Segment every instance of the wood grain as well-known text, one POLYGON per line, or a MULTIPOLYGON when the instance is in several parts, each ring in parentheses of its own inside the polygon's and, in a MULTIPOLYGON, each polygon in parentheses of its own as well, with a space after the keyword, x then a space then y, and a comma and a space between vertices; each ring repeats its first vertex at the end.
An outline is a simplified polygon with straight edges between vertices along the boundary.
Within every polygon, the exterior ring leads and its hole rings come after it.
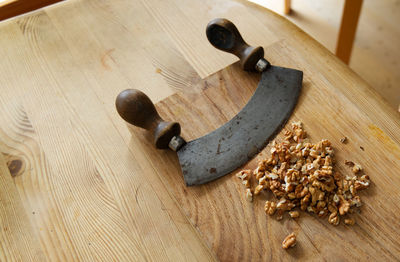
MULTIPOLYGON (((27 192, 30 199, 39 193, 38 199, 49 199, 50 203, 39 201, 28 208, 36 211, 37 223, 46 225, 40 238, 42 245, 51 251, 45 255, 51 260, 147 260, 159 260, 164 257, 171 261, 182 260, 213 260, 212 255, 199 239, 197 234, 180 211, 160 180, 152 172, 152 168, 145 164, 140 167, 134 163, 144 162, 139 151, 131 152, 127 145, 130 141, 130 135, 118 117, 112 117, 121 127, 122 134, 114 127, 113 122, 104 120, 109 119, 101 101, 92 89, 81 89, 76 87, 89 85, 88 81, 76 66, 76 63, 69 52, 64 52, 67 48, 45 13, 40 12, 3 31, 17 43, 14 50, 21 54, 22 59, 29 57, 28 53, 33 51, 35 58, 20 64, 4 53, 6 60, 2 67, 9 74, 4 83, 12 83, 17 78, 29 84, 20 91, 21 102, 29 113, 29 121, 35 123, 39 146, 44 152, 29 152, 33 160, 44 155, 42 170, 39 165, 33 169, 40 187, 27 192), (42 74, 20 76, 18 72, 31 72, 38 64, 44 69, 42 74), (41 39, 37 28, 51 32, 41 39), (61 78, 70 80, 68 84, 58 82, 61 78), (32 100, 25 94, 30 94, 38 99, 32 100), (61 241, 60 247, 50 245, 61 241), (113 130, 114 134, 110 134, 105 130, 113 130), (59 68, 55 73, 50 68, 59 68), (97 144, 97 140, 105 142, 97 144), (37 25, 32 28, 32 22, 37 25), (37 210, 39 204, 42 210, 37 210), (86 102, 82 104, 82 97, 86 102), (54 229, 49 227, 53 223, 54 229)), ((23 180, 18 183, 25 190, 31 188, 25 172, 23 180)), ((113 102, 120 86, 106 96, 113 102)), ((7 102, 7 92, 15 97, 15 91, 10 90, 2 95, 7 102)), ((104 74, 104 68, 99 63, 99 74, 104 74)), ((113 105, 108 112, 112 114, 117 114, 113 105)), ((5 103, 5 113, 12 109, 5 103)), ((24 144, 17 144, 18 149, 24 144)))
POLYGON ((241 1, 220 0, 194 1, 127 1, 72 0, 0 24, 0 124, 1 177, 0 182, 0 216, 1 260, 72 261, 114 260, 123 261, 220 261, 309 259, 314 260, 327 259, 340 248, 339 259, 352 260, 358 255, 365 253, 372 259, 380 257, 392 261, 398 254, 395 217, 398 207, 396 186, 400 183, 392 171, 398 169, 399 159, 400 127, 398 116, 367 84, 324 48, 299 29, 281 17, 241 1), (335 228, 316 218, 304 215, 298 224, 287 219, 280 223, 266 218, 262 211, 262 200, 250 206, 244 200, 241 186, 229 176, 203 187, 186 188, 183 184, 176 155, 172 152, 155 150, 144 130, 128 128, 115 110, 115 97, 122 89, 137 88, 147 93, 153 101, 161 101, 158 106, 164 118, 181 121, 184 136, 189 139, 203 135, 230 119, 246 102, 255 88, 260 75, 241 72, 236 64, 224 70, 219 70, 235 61, 234 57, 216 50, 207 42, 204 31, 207 21, 218 16, 225 17, 235 22, 247 43, 266 47, 266 58, 275 64, 298 68, 305 72, 304 91, 293 119, 302 119, 313 139, 325 137, 335 141, 341 160, 348 157, 365 165, 374 184, 364 199, 366 203, 354 228, 335 228), (299 247, 284 254, 279 244, 291 229, 299 233, 299 247), (337 142, 345 134, 352 143, 345 147, 337 142), (377 229, 385 233, 377 236, 377 229), (363 145, 365 152, 358 150, 363 145))

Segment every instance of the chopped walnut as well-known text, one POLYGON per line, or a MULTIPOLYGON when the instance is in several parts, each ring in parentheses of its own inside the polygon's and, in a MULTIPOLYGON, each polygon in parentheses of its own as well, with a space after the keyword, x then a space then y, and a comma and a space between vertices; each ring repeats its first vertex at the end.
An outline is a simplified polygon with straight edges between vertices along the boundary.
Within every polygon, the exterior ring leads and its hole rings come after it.
POLYGON ((280 198, 282 199, 277 203, 277 209, 284 210, 291 210, 295 205, 292 203, 288 201, 284 198, 280 198))
POLYGON ((345 165, 351 166, 350 167, 354 166, 354 162, 347 160, 345 160, 344 164, 345 162, 345 165))
POLYGON ((295 246, 296 244, 296 236, 293 231, 293 233, 289 234, 283 241, 282 243, 282 247, 283 249, 287 249, 295 246))
POLYGON ((289 214, 291 218, 298 218, 300 215, 301 214, 297 211, 293 211, 289 212, 289 214))
POLYGON ((280 209, 278 210, 277 210, 276 214, 276 218, 278 221, 283 219, 284 210, 280 209))
POLYGON ((246 188, 250 188, 251 186, 249 180, 243 180, 242 183, 246 188))
POLYGON ((331 213, 328 219, 328 222, 331 224, 336 226, 339 225, 340 219, 338 214, 335 210, 335 212, 331 213))
POLYGON ((247 201, 252 202, 253 200, 253 195, 249 187, 248 189, 247 187, 246 192, 246 197, 247 201))
POLYGON ((341 144, 342 143, 346 143, 347 141, 347 137, 344 137, 340 139, 341 144))
POLYGON ((355 220, 351 218, 346 218, 345 220, 344 218, 344 223, 347 225, 354 225, 355 224, 355 220))
POLYGON ((353 168, 352 169, 353 173, 355 173, 355 174, 361 171, 362 169, 361 165, 357 164, 354 164, 353 168))
POLYGON ((339 213, 340 215, 344 215, 348 212, 350 207, 350 203, 347 201, 343 199, 340 203, 339 206, 339 213))
POLYGON ((276 204, 275 202, 267 201, 266 200, 265 208, 264 206, 265 212, 269 215, 273 215, 275 213, 276 209, 276 204))
POLYGON ((264 176, 260 178, 259 181, 259 185, 265 185, 266 187, 270 187, 266 185, 270 184, 269 183, 266 176, 264 176))
POLYGON ((251 172, 251 170, 243 170, 239 172, 235 175, 242 180, 248 180, 250 176, 251 172))
POLYGON ((355 181, 355 184, 354 187, 356 191, 365 189, 369 187, 369 181, 357 181, 359 180, 355 181))
POLYGON ((254 195, 258 195, 264 188, 264 186, 262 185, 257 185, 254 191, 254 195))

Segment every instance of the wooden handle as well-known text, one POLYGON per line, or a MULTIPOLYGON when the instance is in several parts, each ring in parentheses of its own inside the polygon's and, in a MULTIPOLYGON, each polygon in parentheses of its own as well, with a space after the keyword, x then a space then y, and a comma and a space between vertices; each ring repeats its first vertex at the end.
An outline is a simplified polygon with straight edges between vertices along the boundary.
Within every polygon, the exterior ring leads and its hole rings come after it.
POLYGON ((214 47, 223 51, 231 53, 235 55, 240 59, 242 68, 247 71, 254 71, 256 65, 258 61, 264 57, 264 51, 262 47, 253 47, 248 45, 243 39, 235 25, 230 21, 226 19, 220 18, 216 18, 208 23, 206 30, 206 34, 209 41, 214 47))
POLYGON ((154 143, 156 148, 163 149, 168 148, 169 143, 174 136, 179 136, 181 128, 178 122, 166 122, 160 117, 154 105, 147 95, 140 91, 135 89, 128 89, 121 92, 116 99, 116 107, 119 114, 124 120, 131 124, 148 130, 154 134, 154 143))

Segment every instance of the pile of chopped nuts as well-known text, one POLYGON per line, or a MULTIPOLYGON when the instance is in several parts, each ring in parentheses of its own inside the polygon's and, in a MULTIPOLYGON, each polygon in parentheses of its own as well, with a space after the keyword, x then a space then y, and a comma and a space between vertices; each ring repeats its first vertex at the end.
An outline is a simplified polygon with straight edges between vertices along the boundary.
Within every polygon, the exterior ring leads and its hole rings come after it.
POLYGON ((299 218, 300 212, 292 210, 298 206, 301 210, 316 214, 320 217, 328 217, 328 221, 333 225, 339 225, 341 216, 344 216, 344 223, 351 226, 356 222, 347 215, 353 213, 354 209, 361 206, 361 200, 357 192, 366 188, 370 185, 369 177, 362 174, 362 166, 346 160, 345 164, 351 166, 353 176, 344 176, 334 170, 334 151, 329 140, 324 139, 315 144, 308 142, 307 135, 300 122, 293 122, 292 131, 286 130, 284 134, 284 140, 280 143, 273 142, 270 157, 260 162, 254 172, 250 170, 242 170, 237 174, 246 188, 246 199, 251 202, 254 195, 258 195, 264 190, 271 190, 277 201, 265 201, 265 213, 271 216, 275 214, 279 221, 287 210, 292 218, 299 218), (250 178, 252 174, 258 182, 253 191, 251 187, 250 178))

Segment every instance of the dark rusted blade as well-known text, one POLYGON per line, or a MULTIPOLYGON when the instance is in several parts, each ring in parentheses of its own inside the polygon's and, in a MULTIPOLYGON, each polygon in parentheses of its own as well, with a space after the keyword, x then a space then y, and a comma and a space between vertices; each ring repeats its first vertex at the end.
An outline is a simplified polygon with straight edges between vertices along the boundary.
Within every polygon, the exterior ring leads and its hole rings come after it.
POLYGON ((231 172, 248 161, 256 154, 262 150, 265 146, 280 130, 284 125, 291 114, 297 102, 301 90, 303 73, 297 70, 272 66, 262 73, 262 77, 254 94, 244 108, 231 120, 216 130, 204 136, 189 142, 177 152, 185 181, 188 186, 202 184, 214 180, 231 172))

